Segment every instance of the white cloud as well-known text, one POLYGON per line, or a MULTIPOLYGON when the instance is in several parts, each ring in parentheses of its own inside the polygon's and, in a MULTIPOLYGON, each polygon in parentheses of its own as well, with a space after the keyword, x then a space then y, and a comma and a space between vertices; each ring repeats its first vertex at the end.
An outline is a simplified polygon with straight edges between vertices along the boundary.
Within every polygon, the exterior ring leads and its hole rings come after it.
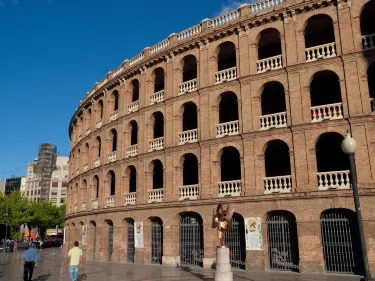
POLYGON ((220 15, 229 12, 238 8, 243 4, 247 4, 249 2, 241 1, 231 0, 227 0, 227 4, 224 4, 221 8, 220 12, 217 14, 220 15))

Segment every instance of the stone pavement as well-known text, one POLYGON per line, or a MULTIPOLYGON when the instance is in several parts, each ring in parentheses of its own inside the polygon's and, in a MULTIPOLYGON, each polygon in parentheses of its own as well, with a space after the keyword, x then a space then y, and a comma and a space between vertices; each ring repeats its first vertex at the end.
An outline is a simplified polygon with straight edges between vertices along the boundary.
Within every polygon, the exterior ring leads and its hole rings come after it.
MULTIPOLYGON (((84 273, 87 275, 86 281, 178 281, 182 280, 187 281, 213 281, 214 272, 212 270, 196 268, 192 269, 186 268, 181 268, 165 267, 154 265, 141 265, 120 263, 100 262, 84 262, 84 267, 80 272, 81 281, 84 273)), ((359 276, 327 275, 307 275, 294 273, 246 271, 234 270, 235 281, 360 281, 359 276)), ((66 260, 62 258, 61 248, 51 248, 40 251, 40 259, 39 266, 34 272, 33 281, 69 281, 69 277, 66 264, 66 260)), ((23 265, 23 251, 16 253, 0 253, 0 281, 22 281, 23 265)))

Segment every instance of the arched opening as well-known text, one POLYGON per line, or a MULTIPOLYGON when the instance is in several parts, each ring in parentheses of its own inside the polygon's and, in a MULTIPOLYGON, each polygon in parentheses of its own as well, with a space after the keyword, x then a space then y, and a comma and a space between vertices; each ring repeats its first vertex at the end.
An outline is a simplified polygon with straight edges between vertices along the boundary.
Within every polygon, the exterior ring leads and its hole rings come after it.
POLYGON ((136 192, 137 182, 136 172, 136 168, 134 166, 130 166, 128 167, 129 171, 129 192, 131 193, 136 192))
POLYGON ((271 28, 263 30, 260 34, 260 38, 258 44, 258 59, 261 60, 272 57, 277 56, 282 54, 280 34, 278 30, 271 28))
POLYGON ((98 105, 99 119, 100 121, 103 117, 104 109, 104 105, 102 100, 99 100, 98 105))
POLYGON ((192 212, 188 212, 181 215, 180 224, 180 259, 181 265, 190 266, 198 266, 202 267, 203 265, 204 248, 203 241, 203 222, 201 217, 199 214, 192 212))
POLYGON ((161 161, 159 160, 154 160, 153 163, 153 189, 163 189, 164 185, 164 174, 163 165, 161 161))
POLYGON ((138 141, 138 126, 136 121, 132 120, 130 123, 131 127, 131 145, 136 145, 138 141))
POLYGON ((154 70, 154 93, 158 92, 162 90, 164 90, 165 86, 164 75, 165 77, 164 70, 164 69, 159 67, 154 70))
MULTIPOLYGON (((90 150, 89 145, 87 142, 85 145, 85 154, 84 165, 88 165, 89 160, 89 156, 90 150)), ((85 170, 89 167, 84 167, 85 170)))
POLYGON ((79 136, 82 138, 84 126, 83 116, 81 114, 80 118, 79 127, 79 132, 80 130, 79 136))
POLYGON ((85 119, 86 123, 85 125, 86 129, 86 131, 90 130, 91 124, 91 119, 92 113, 91 108, 89 108, 86 113, 85 119))
POLYGON ((197 107, 195 103, 191 102, 188 102, 183 105, 183 122, 182 127, 183 131, 194 130, 192 129, 197 129, 197 107))
POLYGON ((220 71, 228 69, 234 67, 236 67, 236 48, 234 43, 230 42, 223 42, 225 43, 221 43, 218 47, 219 52, 218 53, 218 71, 220 71))
POLYGON ((128 227, 127 252, 127 261, 133 263, 134 263, 135 248, 134 233, 134 227, 135 223, 133 219, 129 219, 127 223, 128 223, 128 227))
POLYGON ((96 136, 97 151, 97 157, 100 158, 101 154, 101 145, 102 147, 101 143, 101 139, 99 135, 97 138, 96 136))
POLYGON ((113 111, 117 111, 119 107, 119 94, 117 90, 115 90, 114 92, 113 90, 112 97, 113 107, 113 111))
POLYGON ((198 161, 197 157, 193 154, 189 153, 184 155, 183 170, 183 184, 184 186, 193 185, 197 185, 199 181, 198 176, 198 161))
POLYGON ((320 219, 323 251, 323 255, 325 263, 326 272, 341 273, 347 273, 362 274, 363 272, 361 254, 361 249, 358 234, 356 217, 353 211, 345 209, 330 209, 323 212, 320 219))
MULTIPOLYGON (((295 216, 291 213, 287 211, 273 211, 268 214, 267 221, 268 254, 271 269, 287 271, 299 271, 299 255, 298 238, 296 220, 295 216)), ((249 225, 250 229, 252 229, 253 225, 249 225)))
POLYGON ((133 79, 131 83, 132 87, 132 102, 138 101, 139 99, 139 81, 137 79, 133 79))
POLYGON ((244 218, 240 214, 234 213, 232 219, 232 227, 229 231, 225 233, 225 245, 229 246, 230 252, 230 261, 233 268, 245 269, 246 250, 245 237, 245 231, 244 218))
POLYGON ((91 221, 89 225, 90 231, 91 229, 92 245, 92 251, 93 259, 95 262, 96 258, 96 252, 97 234, 96 222, 95 221, 91 221))
POLYGON ((197 78, 197 61, 195 57, 196 56, 190 55, 183 57, 183 82, 186 82, 197 78))
POLYGON ((99 197, 99 191, 100 185, 99 178, 96 174, 93 179, 94 189, 93 197, 96 199, 100 198, 99 197))
POLYGON ((240 154, 238 150, 236 148, 232 147, 224 147, 222 151, 221 160, 220 158, 221 170, 221 181, 223 182, 230 181, 241 180, 241 165, 240 154))
POLYGON ((151 263, 156 264, 162 264, 163 248, 163 223, 161 219, 157 217, 156 217, 151 220, 151 250, 151 263))
MULTIPOLYGON (((373 114, 375 114, 375 63, 372 63, 368 69, 367 74, 369 91, 371 107, 373 114)), ((374 40, 374 45, 375 43, 375 38, 374 40)))
POLYGON ((164 136, 164 118, 163 114, 159 111, 153 114, 154 122, 153 135, 154 139, 159 138, 164 136))
POLYGON ((261 130, 266 130, 272 128, 278 128, 287 126, 286 112, 286 108, 285 93, 284 88, 282 84, 278 82, 273 81, 266 83, 263 87, 261 98, 261 102, 262 116, 260 117, 261 125, 261 130))
POLYGON ((112 261, 113 247, 113 234, 114 230, 113 223, 111 220, 107 220, 109 221, 106 221, 108 225, 108 261, 112 261))
POLYGON ((116 129, 111 129, 110 133, 111 131, 112 147, 112 152, 118 151, 117 150, 117 133, 116 129))
POLYGON ((228 135, 235 135, 239 133, 238 111, 238 107, 237 96, 232 92, 226 92, 221 94, 221 100, 219 106, 219 124, 216 125, 217 133, 217 137, 222 137, 228 135))
POLYGON ((373 1, 368 1, 363 7, 360 17, 361 32, 363 45, 364 49, 367 50, 375 48, 375 20, 374 16, 375 12, 375 2, 373 1))
POLYGON ((116 179, 114 171, 112 171, 112 170, 108 172, 108 179, 110 186, 110 196, 114 196, 115 195, 116 187, 116 179))
POLYGON ((315 15, 309 18, 305 30, 305 44, 306 48, 309 48, 335 42, 335 37, 333 23, 332 19, 327 15, 322 14, 318 15, 315 15))

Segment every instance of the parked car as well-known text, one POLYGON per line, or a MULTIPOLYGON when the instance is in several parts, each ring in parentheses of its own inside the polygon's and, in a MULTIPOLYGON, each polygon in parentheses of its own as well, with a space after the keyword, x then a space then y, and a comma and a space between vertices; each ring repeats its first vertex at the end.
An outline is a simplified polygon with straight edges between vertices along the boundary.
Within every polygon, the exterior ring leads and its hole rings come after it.
POLYGON ((63 242, 63 235, 59 235, 60 234, 56 235, 50 235, 45 239, 43 243, 43 247, 54 247, 61 246, 63 242))

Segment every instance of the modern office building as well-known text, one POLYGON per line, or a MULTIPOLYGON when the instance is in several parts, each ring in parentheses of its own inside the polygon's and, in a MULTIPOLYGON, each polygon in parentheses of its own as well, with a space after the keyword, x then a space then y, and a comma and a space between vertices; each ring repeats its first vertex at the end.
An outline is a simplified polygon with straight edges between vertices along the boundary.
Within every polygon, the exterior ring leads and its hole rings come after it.
POLYGON ((6 179, 5 186, 5 194, 8 195, 13 191, 21 191, 21 187, 24 185, 25 181, 25 177, 17 177, 13 176, 13 177, 6 179))

